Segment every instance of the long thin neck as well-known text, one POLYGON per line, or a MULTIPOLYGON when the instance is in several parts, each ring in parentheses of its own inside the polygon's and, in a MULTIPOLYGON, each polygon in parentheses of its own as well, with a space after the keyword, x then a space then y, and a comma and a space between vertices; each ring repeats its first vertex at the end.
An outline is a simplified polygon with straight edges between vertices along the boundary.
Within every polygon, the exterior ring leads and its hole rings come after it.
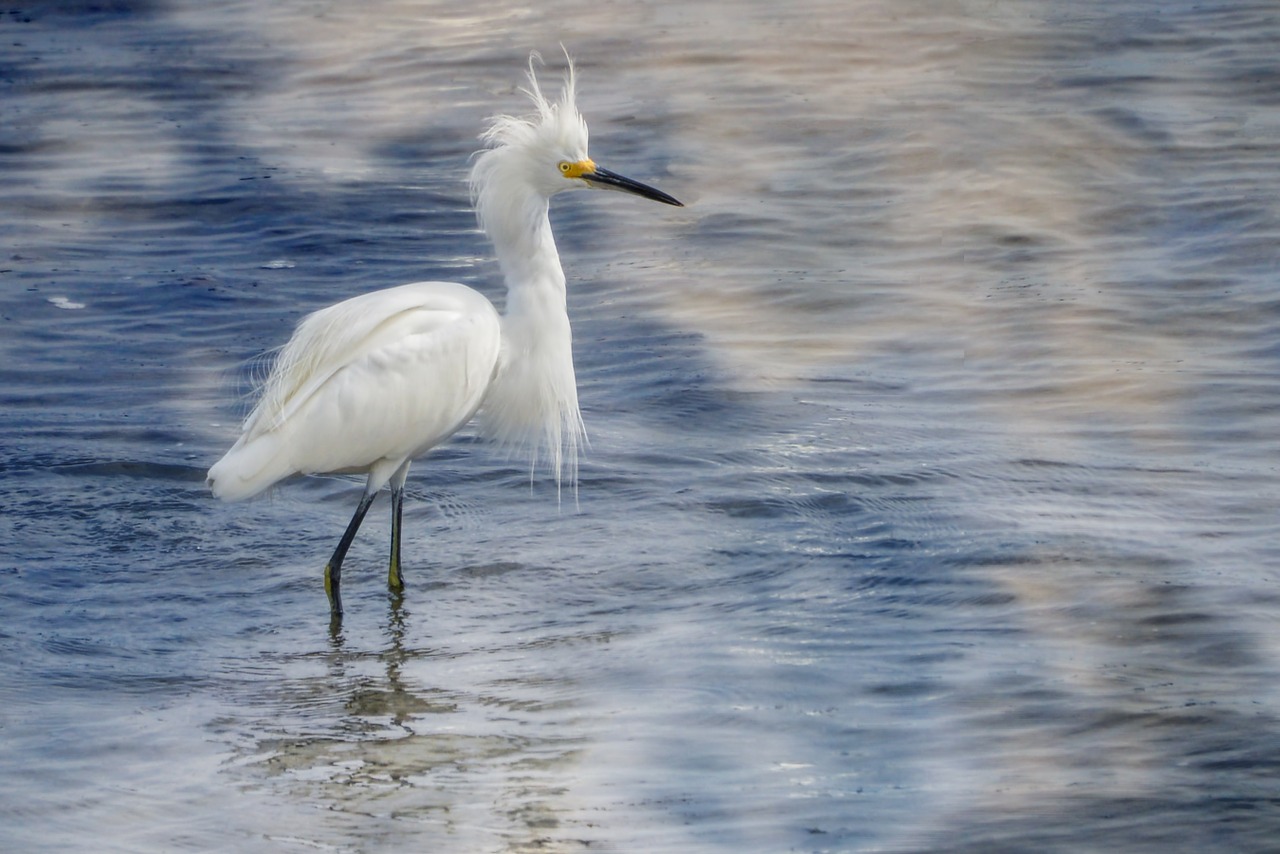
POLYGON ((503 356, 484 405, 487 432, 503 444, 530 449, 535 465, 541 458, 555 469, 558 481, 567 466, 570 479, 576 478, 577 449, 583 440, 572 354, 572 336, 566 307, 566 283, 551 230, 546 198, 516 181, 501 185, 501 207, 482 190, 478 203, 482 222, 492 242, 507 285, 507 300, 502 320, 503 356))
POLYGON ((484 226, 493 244, 508 291, 508 315, 519 308, 519 303, 526 294, 550 302, 563 311, 566 285, 550 225, 547 200, 536 193, 522 188, 515 192, 509 190, 500 211, 485 217, 484 226), (512 299, 517 301, 516 307, 509 304, 512 299))

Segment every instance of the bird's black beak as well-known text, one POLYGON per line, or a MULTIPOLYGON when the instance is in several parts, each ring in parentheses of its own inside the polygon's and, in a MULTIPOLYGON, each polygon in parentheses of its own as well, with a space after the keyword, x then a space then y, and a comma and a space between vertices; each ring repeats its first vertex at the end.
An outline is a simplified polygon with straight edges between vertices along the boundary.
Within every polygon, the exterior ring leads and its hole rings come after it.
POLYGON ((592 172, 584 173, 581 177, 591 188, 615 190, 631 193, 651 200, 674 206, 684 206, 681 202, 669 195, 657 189, 617 174, 597 166, 592 172))

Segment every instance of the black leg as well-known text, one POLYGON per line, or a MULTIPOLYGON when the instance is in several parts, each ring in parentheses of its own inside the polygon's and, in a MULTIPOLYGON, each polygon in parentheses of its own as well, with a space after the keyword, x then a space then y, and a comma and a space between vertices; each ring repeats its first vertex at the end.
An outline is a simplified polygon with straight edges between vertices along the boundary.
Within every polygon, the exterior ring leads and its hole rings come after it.
POLYGON ((388 575, 388 587, 397 596, 403 592, 404 585, 401 567, 402 517, 404 486, 411 461, 405 460, 393 474, 389 481, 392 497, 392 526, 388 575))
POLYGON ((347 552, 363 520, 376 495, 376 492, 366 492, 362 497, 350 522, 324 570, 324 581, 331 607, 331 614, 334 619, 340 619, 343 612, 340 593, 341 567, 347 552))
POLYGON ((403 483, 396 483, 393 479, 392 486, 392 525, 390 557, 388 575, 388 586, 392 592, 401 593, 404 588, 404 583, 401 568, 401 530, 403 499, 403 483))

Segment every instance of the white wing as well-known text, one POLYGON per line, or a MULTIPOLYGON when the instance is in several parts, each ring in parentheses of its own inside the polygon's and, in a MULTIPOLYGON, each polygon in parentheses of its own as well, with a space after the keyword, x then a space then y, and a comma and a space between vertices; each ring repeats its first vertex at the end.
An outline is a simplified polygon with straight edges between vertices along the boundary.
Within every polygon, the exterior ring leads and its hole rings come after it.
POLYGON ((501 342, 498 314, 488 300, 473 290, 455 283, 429 282, 401 286, 356 297, 306 316, 279 356, 237 443, 208 473, 215 495, 231 500, 248 497, 293 474, 347 471, 371 472, 374 487, 383 484, 404 461, 422 454, 454 433, 472 417, 489 387, 501 342))

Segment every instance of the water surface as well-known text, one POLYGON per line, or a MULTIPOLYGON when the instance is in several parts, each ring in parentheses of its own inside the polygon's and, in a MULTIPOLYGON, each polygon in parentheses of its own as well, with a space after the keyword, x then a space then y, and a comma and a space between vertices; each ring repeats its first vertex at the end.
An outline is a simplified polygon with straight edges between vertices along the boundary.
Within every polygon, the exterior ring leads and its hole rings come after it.
POLYGON ((1277 586, 1280 82, 1273 55, 1280 28, 1270 4, 957 2, 662 3, 428 4, 391 0, 369 4, 32 4, 0 15, 0 507, 0 831, 13 851, 773 851, 1267 850, 1280 835, 1277 586), (487 115, 523 109, 519 74, 531 48, 559 75, 562 42, 576 58, 595 160, 682 198, 680 211, 604 193, 558 198, 552 215, 570 285, 581 399, 592 444, 576 496, 464 435, 413 468, 406 511, 406 596, 385 591, 386 501, 377 504, 348 559, 346 623, 331 633, 319 572, 359 495, 353 479, 307 478, 250 504, 220 505, 206 493, 203 472, 233 440, 260 359, 306 312, 365 290, 423 279, 462 280, 501 302, 500 277, 467 207, 467 162, 487 115))

